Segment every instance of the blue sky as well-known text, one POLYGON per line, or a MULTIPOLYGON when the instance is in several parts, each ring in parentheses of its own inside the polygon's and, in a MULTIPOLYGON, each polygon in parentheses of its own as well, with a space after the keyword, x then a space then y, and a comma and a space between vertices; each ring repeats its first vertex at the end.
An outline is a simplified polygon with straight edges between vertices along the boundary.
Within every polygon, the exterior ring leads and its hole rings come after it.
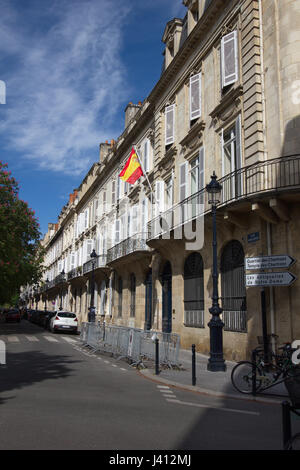
POLYGON ((161 40, 166 23, 174 17, 184 17, 186 10, 180 0, 0 0, 0 79, 6 83, 6 104, 0 104, 0 159, 8 164, 20 187, 20 196, 35 211, 40 223, 42 235, 47 231, 48 222, 55 222, 70 193, 79 185, 92 164, 98 160, 100 142, 117 138, 124 129, 124 110, 129 101, 136 103, 146 98, 159 78, 163 59, 162 53, 164 46, 161 40))

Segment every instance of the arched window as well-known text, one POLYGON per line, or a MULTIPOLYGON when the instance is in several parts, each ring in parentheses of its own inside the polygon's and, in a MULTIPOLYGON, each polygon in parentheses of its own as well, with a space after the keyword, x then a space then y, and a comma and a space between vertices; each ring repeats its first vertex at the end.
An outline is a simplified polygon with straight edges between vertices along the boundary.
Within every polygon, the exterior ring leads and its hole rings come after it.
POLYGON ((195 252, 188 256, 184 265, 184 326, 204 328, 204 289, 203 266, 203 259, 199 253, 195 252))
POLYGON ((222 297, 223 319, 225 325, 224 329, 230 331, 243 332, 247 332, 246 297, 246 292, 244 272, 244 251, 240 242, 236 240, 232 240, 224 247, 221 258, 221 289, 222 297))

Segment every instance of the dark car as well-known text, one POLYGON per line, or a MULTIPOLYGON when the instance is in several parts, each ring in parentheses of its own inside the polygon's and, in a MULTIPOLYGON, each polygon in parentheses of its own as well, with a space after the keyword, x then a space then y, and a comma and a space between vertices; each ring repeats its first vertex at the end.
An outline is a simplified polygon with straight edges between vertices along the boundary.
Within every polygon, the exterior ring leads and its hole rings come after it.
POLYGON ((50 330, 50 324, 51 318, 58 312, 54 311, 47 311, 46 314, 43 319, 43 323, 42 326, 46 329, 50 330))
POLYGON ((21 315, 18 309, 9 309, 5 314, 5 322, 18 322, 18 324, 21 320, 21 315))

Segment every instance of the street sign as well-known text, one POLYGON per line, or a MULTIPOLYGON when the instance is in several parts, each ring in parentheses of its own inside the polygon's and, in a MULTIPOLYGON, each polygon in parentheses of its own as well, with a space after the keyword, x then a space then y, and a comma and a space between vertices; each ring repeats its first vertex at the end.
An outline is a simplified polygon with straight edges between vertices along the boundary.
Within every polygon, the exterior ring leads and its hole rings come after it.
POLYGON ((288 255, 272 255, 270 256, 264 256, 245 258, 245 268, 248 270, 264 269, 283 268, 287 268, 291 266, 291 265, 295 263, 295 259, 288 255))
POLYGON ((261 286, 288 286, 292 284, 297 278, 296 276, 289 272, 271 272, 269 273, 262 273, 248 274, 244 277, 246 277, 246 286, 250 287, 261 286))

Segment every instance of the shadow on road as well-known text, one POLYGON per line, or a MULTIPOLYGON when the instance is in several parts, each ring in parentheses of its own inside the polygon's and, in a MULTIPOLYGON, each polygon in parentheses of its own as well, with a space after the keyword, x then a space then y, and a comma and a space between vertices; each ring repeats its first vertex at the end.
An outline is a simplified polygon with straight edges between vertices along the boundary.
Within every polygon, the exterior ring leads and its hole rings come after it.
MULTIPOLYGON (((6 365, 0 365, 0 394, 13 390, 17 390, 30 385, 50 379, 52 380, 65 378, 71 375, 73 369, 72 369, 71 365, 79 362, 71 359, 67 356, 59 355, 49 355, 40 351, 30 351, 28 352, 9 352, 7 355, 7 361, 6 365)), ((2 397, 0 399, 0 404, 13 397, 2 397)))

